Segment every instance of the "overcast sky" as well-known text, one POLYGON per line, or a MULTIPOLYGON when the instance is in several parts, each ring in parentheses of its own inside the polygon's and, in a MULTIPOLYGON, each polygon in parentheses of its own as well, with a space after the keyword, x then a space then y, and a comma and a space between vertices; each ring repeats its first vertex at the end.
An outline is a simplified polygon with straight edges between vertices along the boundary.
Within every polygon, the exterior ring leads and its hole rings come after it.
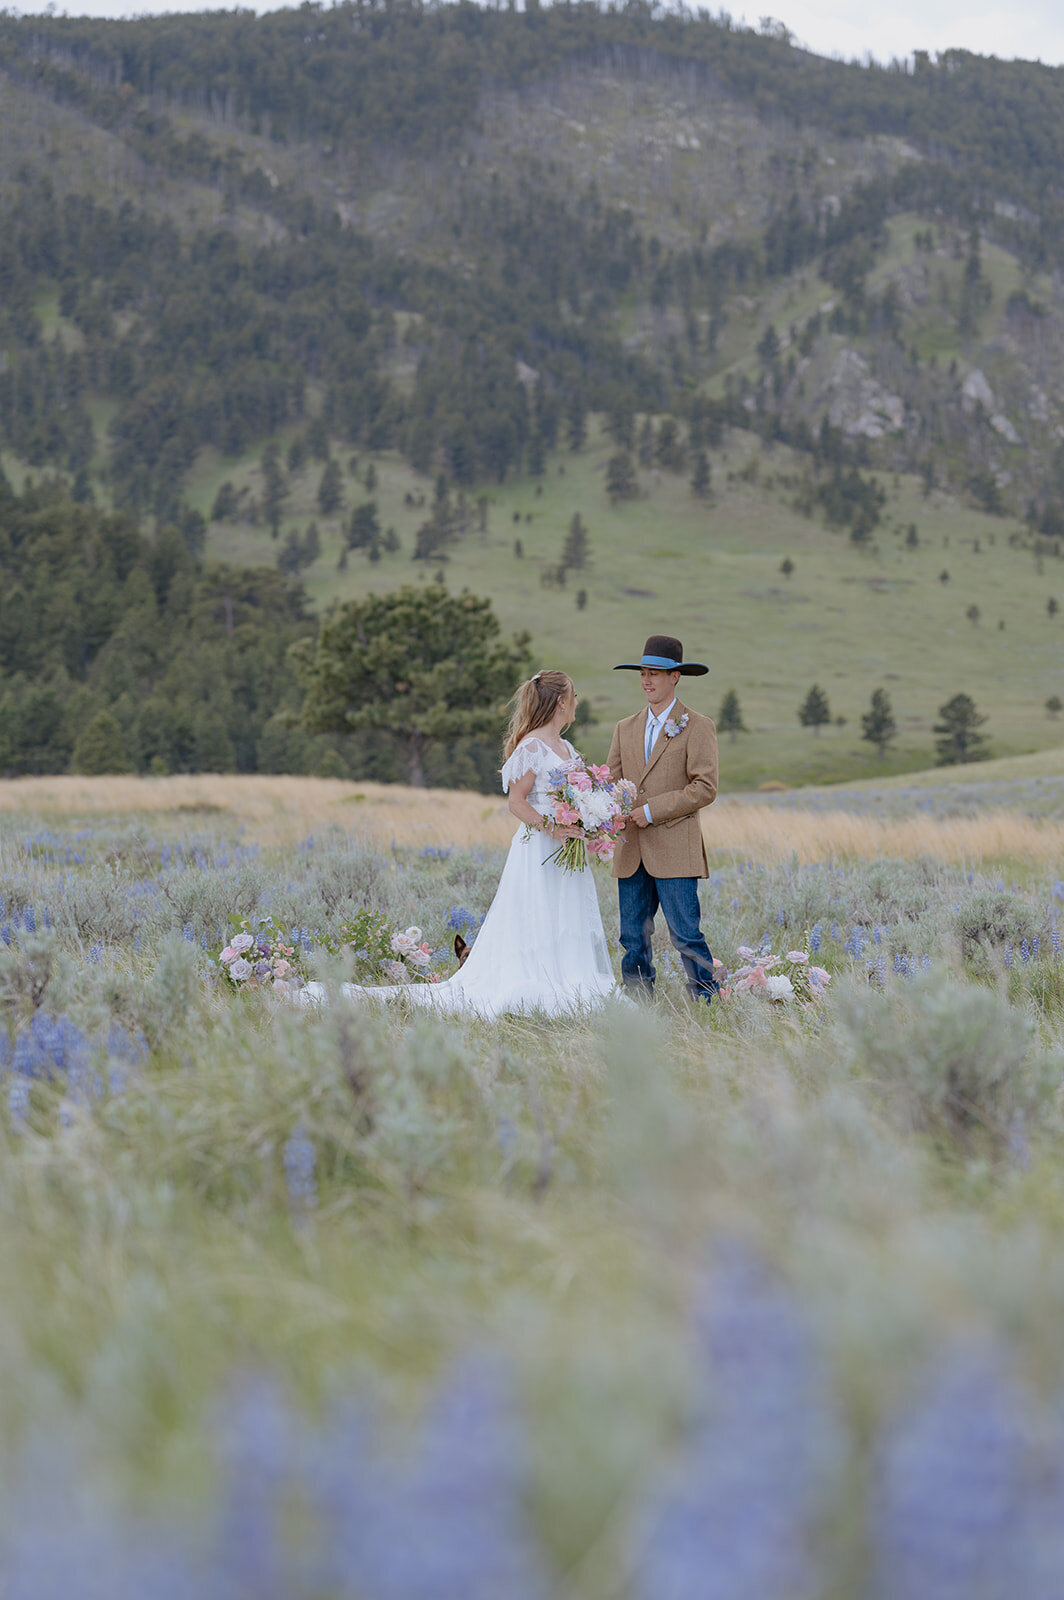
MULTIPOLYGON (((755 26, 766 13, 784 22, 800 42, 822 54, 862 59, 869 54, 882 61, 909 56, 915 48, 937 52, 955 46, 1005 58, 1039 59, 1050 65, 1064 64, 1064 0, 917 0, 890 0, 880 5, 863 0, 732 0, 707 0, 712 13, 723 7, 755 26)), ((226 0, 226 7, 216 7, 211 0, 59 0, 58 10, 74 15, 108 16, 225 8, 239 1, 226 0)), ((16 0, 14 9, 27 13, 45 10, 45 0, 16 0)), ((239 0, 260 10, 273 8, 270 0, 239 0)), ((693 10, 698 0, 689 0, 693 10)))

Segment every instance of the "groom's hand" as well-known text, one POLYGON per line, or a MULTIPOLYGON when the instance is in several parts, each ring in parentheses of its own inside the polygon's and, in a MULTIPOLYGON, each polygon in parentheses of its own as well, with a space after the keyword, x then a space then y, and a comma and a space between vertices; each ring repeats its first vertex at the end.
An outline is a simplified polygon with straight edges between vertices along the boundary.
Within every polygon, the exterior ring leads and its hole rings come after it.
POLYGON ((629 820, 635 823, 638 828, 645 828, 650 825, 650 821, 647 816, 645 807, 640 807, 631 813, 629 820))

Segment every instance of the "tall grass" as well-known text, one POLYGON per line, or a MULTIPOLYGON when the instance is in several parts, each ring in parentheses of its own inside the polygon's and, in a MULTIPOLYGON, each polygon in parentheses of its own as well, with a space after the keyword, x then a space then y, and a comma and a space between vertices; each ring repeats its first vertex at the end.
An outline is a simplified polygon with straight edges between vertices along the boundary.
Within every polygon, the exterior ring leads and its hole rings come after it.
MULTIPOLYGON (((275 1595, 291 1600, 544 1596, 591 1600, 688 1596, 1016 1595, 1061 1572, 1053 1485, 1064 1471, 1064 1435, 1051 1424, 1064 1381, 1058 1322, 1064 1298, 1064 1190, 1059 1175, 1064 998, 1060 882, 1033 866, 1020 889, 988 870, 920 859, 779 860, 736 845, 702 890, 712 948, 732 968, 740 945, 807 950, 833 974, 826 1002, 805 1010, 738 995, 707 1013, 692 1009, 668 954, 652 1009, 613 1008, 576 1022, 514 1017, 497 1025, 335 1005, 319 1012, 225 989, 212 955, 231 909, 290 926, 329 980, 317 941, 363 904, 422 927, 443 961, 454 924, 475 927, 492 896, 501 856, 431 844, 377 845, 325 830, 295 849, 255 844, 228 813, 174 811, 237 781, 165 780, 169 803, 125 817, 5 827, 0 846, 0 1331, 6 1381, 0 1406, 0 1572, 10 1596, 275 1595)), ((598 877, 607 929, 616 930, 612 883, 598 877)))

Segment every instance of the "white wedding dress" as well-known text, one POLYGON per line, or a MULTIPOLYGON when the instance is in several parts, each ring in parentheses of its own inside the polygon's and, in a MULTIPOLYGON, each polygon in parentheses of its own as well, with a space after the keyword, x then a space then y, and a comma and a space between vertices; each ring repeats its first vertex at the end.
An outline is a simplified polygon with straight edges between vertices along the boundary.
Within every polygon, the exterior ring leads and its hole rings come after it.
MULTIPOLYGON (((557 1017, 596 1006, 619 993, 610 962, 591 865, 580 872, 566 872, 548 858, 558 845, 541 830, 527 834, 522 823, 511 843, 496 894, 464 965, 453 977, 438 984, 416 983, 381 986, 342 985, 342 993, 351 1000, 399 998, 442 1014, 467 1013, 490 1019, 509 1013, 536 1012, 557 1017)), ((519 744, 501 771, 503 791, 530 771, 536 774, 527 802, 540 813, 550 812, 549 775, 562 759, 544 740, 530 734, 519 744)), ((309 983, 299 995, 307 1005, 326 1001, 324 987, 309 983)))

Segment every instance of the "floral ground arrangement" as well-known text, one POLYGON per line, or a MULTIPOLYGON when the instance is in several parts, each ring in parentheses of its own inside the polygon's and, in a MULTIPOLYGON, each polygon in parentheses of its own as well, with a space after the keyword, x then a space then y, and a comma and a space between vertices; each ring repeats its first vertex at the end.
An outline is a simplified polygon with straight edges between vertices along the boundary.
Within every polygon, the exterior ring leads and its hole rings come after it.
MULTIPOLYGON (((427 982, 453 972, 453 935, 474 938, 501 867, 494 853, 368 849, 338 833, 270 853, 187 818, 47 828, 8 820, 0 845, 0 1593, 15 1600, 770 1600, 1008 1600, 1064 1593, 1064 867, 967 872, 926 861, 763 866, 717 859, 702 898, 725 995, 709 1014, 688 1006, 672 954, 662 956, 656 1004, 567 1023, 442 1021, 407 1009, 296 1008, 290 991, 306 979, 427 982)), ((615 928, 612 882, 596 872, 607 928, 615 928)))

